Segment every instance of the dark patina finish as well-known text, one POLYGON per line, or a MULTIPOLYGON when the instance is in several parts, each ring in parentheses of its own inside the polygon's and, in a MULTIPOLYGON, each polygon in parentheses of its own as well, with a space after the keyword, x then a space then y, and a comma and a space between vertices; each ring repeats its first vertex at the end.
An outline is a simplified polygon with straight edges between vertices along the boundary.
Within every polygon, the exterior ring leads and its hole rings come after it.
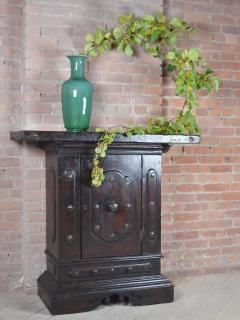
POLYGON ((108 151, 108 155, 102 162, 105 173, 105 182, 98 188, 91 187, 91 172, 94 149, 99 138, 99 134, 87 132, 81 133, 72 133, 51 131, 20 131, 11 133, 11 139, 15 141, 33 143, 46 150, 46 180, 47 242, 46 252, 47 260, 47 270, 38 278, 38 293, 52 314, 60 314, 87 311, 95 308, 102 303, 117 302, 130 302, 134 305, 139 305, 169 302, 173 301, 173 284, 161 274, 160 265, 161 253, 160 249, 161 237, 161 223, 160 219, 161 203, 161 189, 160 185, 161 171, 161 155, 168 150, 171 144, 182 144, 199 143, 199 136, 180 136, 148 135, 127 137, 117 136, 108 151))

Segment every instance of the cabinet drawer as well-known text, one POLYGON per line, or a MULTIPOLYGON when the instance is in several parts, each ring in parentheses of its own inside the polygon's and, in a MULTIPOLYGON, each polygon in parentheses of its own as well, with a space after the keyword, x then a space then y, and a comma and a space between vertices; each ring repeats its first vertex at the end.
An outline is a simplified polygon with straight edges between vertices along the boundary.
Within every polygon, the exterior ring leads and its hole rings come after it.
POLYGON ((146 273, 151 272, 152 268, 152 264, 149 262, 145 262, 147 263, 142 263, 131 265, 133 264, 119 265, 105 267, 87 268, 73 268, 70 270, 66 271, 67 276, 74 279, 76 278, 87 277, 106 276, 106 275, 110 276, 115 275, 131 275, 137 273, 146 273))

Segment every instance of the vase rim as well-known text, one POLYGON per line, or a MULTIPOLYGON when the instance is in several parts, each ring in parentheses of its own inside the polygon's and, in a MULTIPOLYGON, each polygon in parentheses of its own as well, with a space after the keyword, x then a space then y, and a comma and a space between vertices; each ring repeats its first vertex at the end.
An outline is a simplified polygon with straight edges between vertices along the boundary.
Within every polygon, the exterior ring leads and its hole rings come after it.
POLYGON ((86 57, 87 59, 88 56, 84 54, 80 54, 78 55, 74 54, 72 55, 67 55, 66 57, 70 58, 73 57, 86 57))

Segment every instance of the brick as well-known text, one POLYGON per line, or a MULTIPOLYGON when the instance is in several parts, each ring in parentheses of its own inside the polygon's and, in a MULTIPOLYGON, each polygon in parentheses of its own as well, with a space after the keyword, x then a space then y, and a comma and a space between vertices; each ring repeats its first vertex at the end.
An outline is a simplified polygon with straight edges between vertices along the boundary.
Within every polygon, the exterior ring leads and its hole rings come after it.
POLYGON ((116 114, 117 112, 117 106, 113 105, 106 105, 102 106, 102 112, 105 114, 116 114))
POLYGON ((162 97, 158 96, 145 96, 141 95, 140 97, 140 95, 135 97, 135 103, 139 104, 156 105, 161 105, 162 101, 162 97))
POLYGON ((131 97, 128 95, 124 95, 110 94, 111 93, 104 95, 103 93, 100 97, 96 98, 98 102, 103 102, 107 104, 125 104, 129 105, 131 102, 131 97))
POLYGON ((182 184, 184 183, 181 184, 176 186, 177 191, 180 192, 184 192, 182 193, 187 192, 191 193, 194 192, 198 192, 202 191, 202 186, 198 184, 182 184))
POLYGON ((129 86, 124 87, 118 84, 104 83, 97 83, 95 89, 96 92, 105 93, 119 93, 117 94, 124 92, 129 92, 129 90, 132 92, 131 89, 131 85, 130 88, 128 91, 126 91, 125 88, 129 88, 129 86))
POLYGON ((24 192, 24 198, 25 202, 27 200, 33 201, 34 200, 43 200, 45 197, 45 192, 42 190, 28 190, 24 192))
POLYGON ((162 88, 161 86, 149 86, 148 88, 148 92, 149 94, 158 95, 162 96, 163 93, 162 88))
POLYGON ((103 77, 104 81, 108 82, 125 83, 132 83, 133 81, 133 76, 128 74, 112 73, 104 73, 103 77))
POLYGON ((139 115, 140 114, 146 114, 147 112, 147 107, 146 106, 138 105, 140 106, 135 106, 134 109, 135 114, 139 115))
POLYGON ((227 193, 223 193, 221 198, 224 200, 228 201, 233 200, 239 200, 240 192, 225 192, 227 193))
MULTIPOLYGON (((21 227, 21 224, 18 222, 2 222, 0 225, 0 231, 6 232, 9 231, 19 231, 21 227)), ((1 205, 0 203, 0 207, 1 209, 1 205)))
POLYGON ((225 33, 229 33, 239 35, 240 29, 239 27, 233 26, 223 26, 222 29, 223 27, 223 32, 225 33))
POLYGON ((186 239, 184 240, 191 239, 198 239, 199 235, 200 234, 196 231, 187 231, 185 232, 179 232, 173 233, 173 237, 175 240, 179 240, 186 239))
POLYGON ((211 23, 215 24, 224 25, 228 25, 232 26, 234 23, 234 18, 229 16, 217 15, 212 15, 211 18, 211 23))
POLYGON ((211 192, 213 193, 207 193, 197 194, 196 196, 196 200, 199 201, 210 201, 210 202, 214 201, 221 200, 221 194, 219 193, 215 193, 211 192))
MULTIPOLYGON (((150 92, 149 92, 149 88, 145 85, 127 85, 123 86, 123 91, 124 93, 135 94, 133 93, 143 94, 152 93, 150 92)), ((153 94, 155 93, 153 92, 152 92, 153 94)))
POLYGON ((52 111, 52 107, 51 104, 47 103, 29 103, 24 106, 24 111, 28 113, 50 113, 52 111))
POLYGON ((11 201, 4 199, 5 200, 0 200, 0 209, 3 210, 17 210, 22 208, 22 205, 20 201, 12 200, 11 201))
POLYGON ((224 157, 222 156, 216 156, 210 155, 212 156, 200 156, 199 159, 198 157, 199 163, 206 164, 222 164, 224 161, 224 157))
POLYGON ((184 157, 182 156, 177 156, 173 157, 173 163, 182 164, 195 164, 197 161, 197 157, 185 155, 184 157))
POLYGON ((6 6, 6 5, 4 6, 0 5, 0 15, 4 15, 8 16, 6 15, 13 16, 21 16, 22 12, 22 8, 20 7, 6 6))
POLYGON ((173 220, 177 222, 182 221, 191 221, 198 220, 199 216, 197 213, 190 213, 186 214, 174 214, 173 219, 173 220))
POLYGON ((148 76, 144 75, 145 76, 141 75, 138 75, 134 76, 134 83, 141 84, 152 84, 156 85, 161 83, 161 79, 159 75, 146 75, 148 76))
POLYGON ((73 35, 73 28, 71 27, 65 26, 67 27, 59 27, 61 26, 55 27, 51 27, 47 26, 49 27, 41 27, 40 30, 40 36, 43 37, 52 38, 56 37, 57 39, 61 34, 61 37, 72 37, 73 35))
POLYGON ((12 188, 13 184, 13 181, 11 180, 0 180, 0 189, 7 189, 12 188))
POLYGON ((218 165, 214 166, 209 166, 209 172, 214 173, 218 172, 219 173, 233 172, 232 171, 232 166, 226 165, 218 165))

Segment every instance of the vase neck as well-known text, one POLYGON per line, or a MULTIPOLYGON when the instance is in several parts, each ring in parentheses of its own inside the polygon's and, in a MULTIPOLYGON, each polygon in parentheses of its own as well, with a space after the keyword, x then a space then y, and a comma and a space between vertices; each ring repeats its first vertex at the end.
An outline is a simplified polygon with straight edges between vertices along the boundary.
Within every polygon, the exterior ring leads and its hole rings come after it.
POLYGON ((84 78, 84 68, 85 62, 87 58, 88 57, 84 55, 80 55, 78 56, 68 56, 69 60, 70 60, 71 68, 71 79, 75 79, 75 80, 79 79, 84 78))

